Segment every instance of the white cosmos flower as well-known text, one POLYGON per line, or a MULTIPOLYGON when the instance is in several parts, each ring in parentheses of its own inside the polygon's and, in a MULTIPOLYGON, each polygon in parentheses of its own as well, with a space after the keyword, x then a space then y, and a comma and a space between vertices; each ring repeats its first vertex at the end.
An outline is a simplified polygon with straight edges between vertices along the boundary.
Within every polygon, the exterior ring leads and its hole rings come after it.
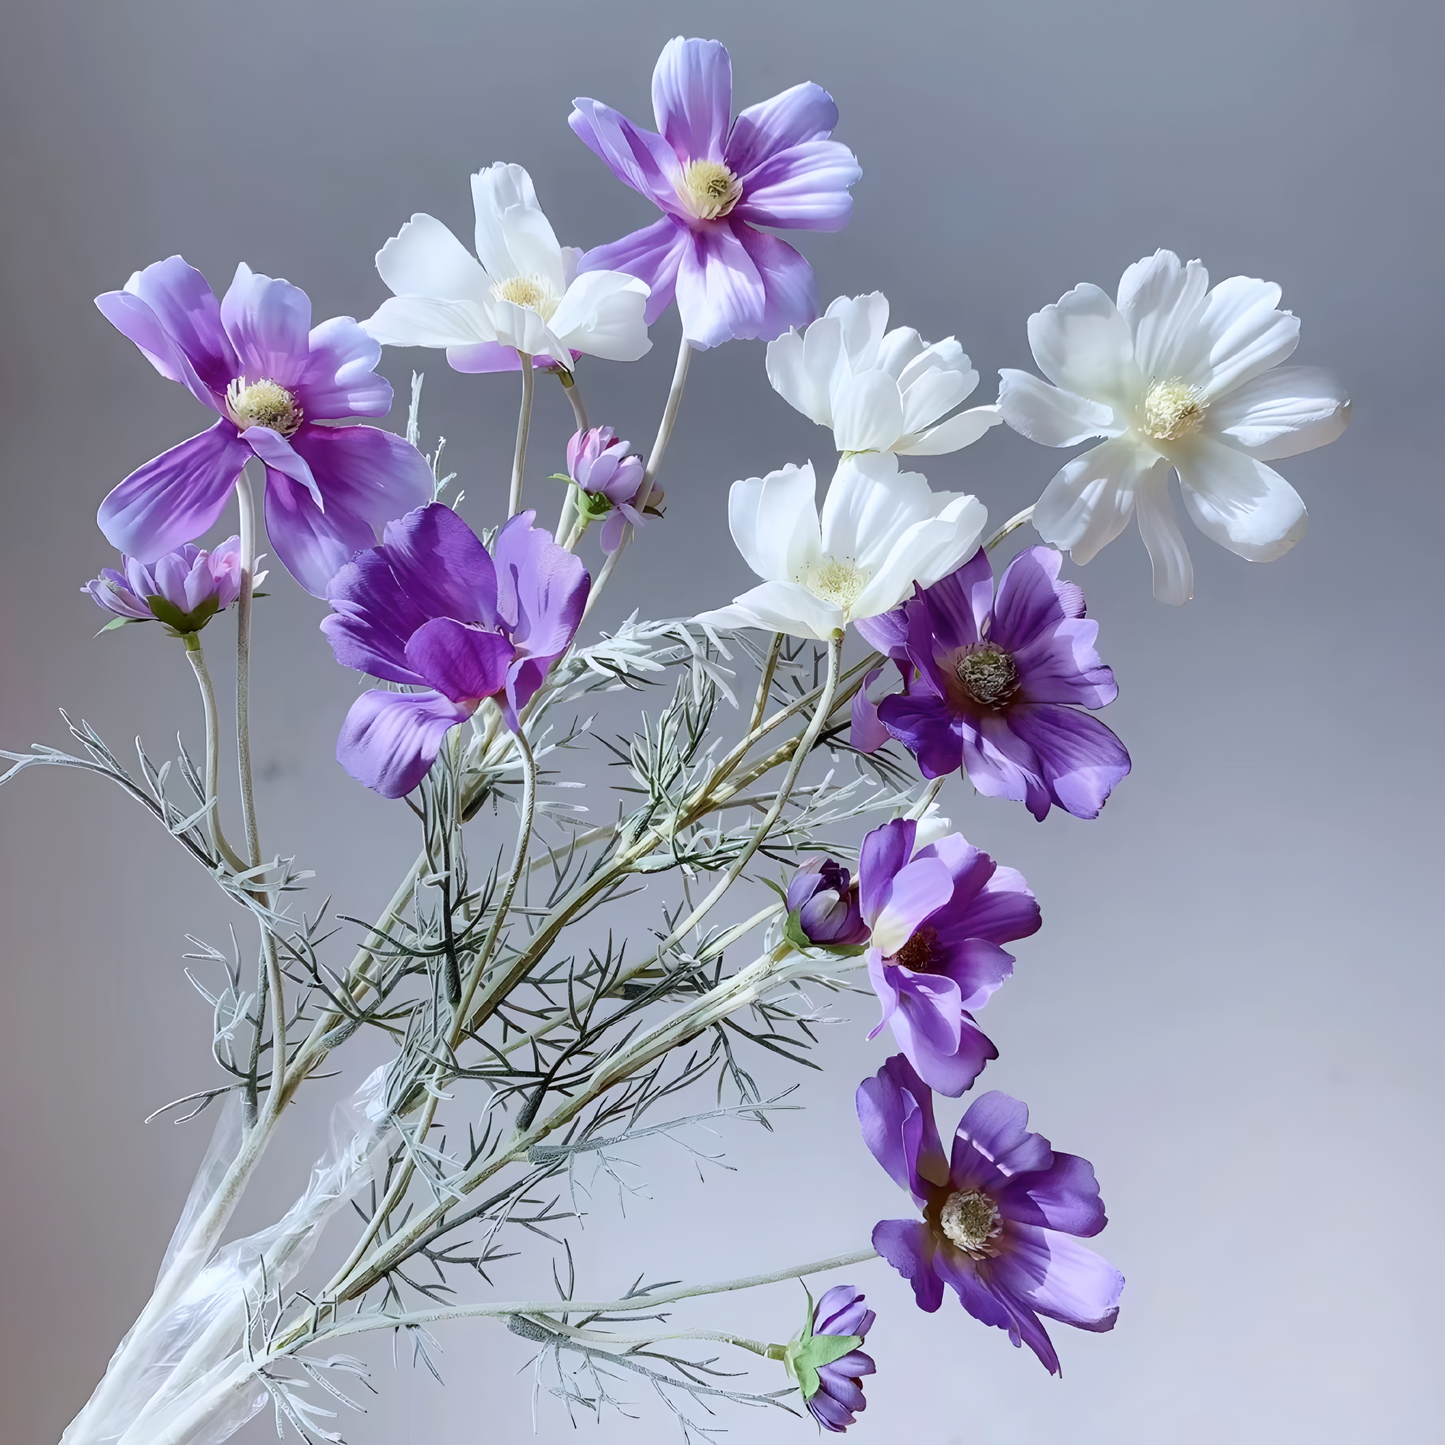
POLYGON ((643 313, 650 290, 646 283, 617 271, 593 271, 578 275, 579 249, 561 247, 537 200, 530 176, 520 165, 497 163, 472 177, 477 261, 440 220, 418 213, 380 250, 375 261, 382 279, 394 293, 362 327, 383 345, 446 347, 449 361, 460 370, 493 370, 517 363, 498 347, 548 357, 570 370, 574 351, 614 360, 636 360, 651 348, 643 313))
POLYGON ((1335 440, 1348 422, 1349 403, 1329 374, 1309 367, 1277 368, 1296 348, 1300 322, 1278 308, 1280 287, 1253 278, 1231 277, 1209 291, 1206 268, 1163 249, 1126 269, 1115 302, 1093 284, 1082 284, 1028 319, 1028 334, 1035 360, 1053 387, 1024 372, 1003 369, 999 406, 1008 425, 1037 442, 1063 448, 1097 435, 1108 439, 1060 469, 1034 508, 1033 521, 1041 536, 1084 564, 1123 530, 1134 509, 1153 565, 1155 597, 1179 606, 1193 595, 1193 568, 1167 492, 1169 471, 1177 471, 1186 511, 1205 535, 1252 562, 1280 557, 1304 534, 1307 518, 1301 497, 1267 463, 1335 440))
POLYGON ((955 570, 975 552, 987 520, 986 508, 972 495, 931 492, 922 474, 899 472, 897 458, 886 453, 843 457, 827 492, 820 520, 815 500, 816 484, 812 463, 733 483, 729 499, 729 523, 733 538, 750 568, 765 581, 723 608, 701 614, 696 620, 715 629, 759 628, 825 641, 854 620, 887 612, 911 595, 915 582, 926 587, 955 570))
POLYGON ((976 407, 941 420, 975 389, 979 377, 955 337, 927 345, 912 328, 886 330, 890 303, 878 292, 866 296, 837 298, 802 334, 794 329, 767 345, 767 374, 772 385, 793 407, 820 424, 832 428, 839 452, 888 452, 935 456, 968 446, 1001 420, 995 405, 976 407))

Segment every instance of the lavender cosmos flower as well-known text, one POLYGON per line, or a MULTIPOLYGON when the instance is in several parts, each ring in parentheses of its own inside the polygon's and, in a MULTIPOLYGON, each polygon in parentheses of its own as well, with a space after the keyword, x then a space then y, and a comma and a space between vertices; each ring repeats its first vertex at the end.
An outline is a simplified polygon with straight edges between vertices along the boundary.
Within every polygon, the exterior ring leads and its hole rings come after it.
POLYGON ((636 127, 620 113, 592 99, 578 98, 569 121, 573 130, 623 182, 653 201, 665 214, 653 225, 585 254, 580 269, 624 271, 642 279, 652 288, 645 315, 649 325, 676 296, 686 339, 703 349, 734 338, 775 338, 792 326, 805 324, 818 314, 816 281, 807 262, 788 244, 756 226, 836 232, 846 225, 851 209, 850 187, 862 173, 846 146, 827 139, 839 116, 830 94, 807 82, 741 112, 731 126, 732 74, 729 53, 720 42, 677 37, 665 46, 653 74, 653 104, 659 134, 636 127))
POLYGON ((1014 959, 1000 945, 1034 934, 1040 926, 1039 908, 1021 873, 1002 867, 955 832, 915 851, 917 823, 897 818, 866 836, 860 854, 861 912, 872 933, 867 968, 884 1010, 872 1038, 887 1024, 913 1067, 932 1088, 955 1097, 970 1087, 988 1060, 997 1057, 997 1049, 978 1028, 969 1010, 980 1008, 1012 972, 1014 959))
POLYGON ((1004 572, 994 600, 990 562, 982 550, 956 572, 913 597, 898 614, 859 626, 871 644, 897 659, 905 675, 905 692, 883 699, 872 720, 868 701, 855 701, 856 744, 866 748, 882 742, 878 726, 913 752, 925 777, 936 778, 962 767, 980 793, 1023 801, 1039 821, 1054 804, 1081 818, 1095 818, 1114 785, 1130 771, 1130 759, 1121 741, 1102 723, 1077 709, 1105 706, 1118 695, 1114 677, 1095 651, 1098 623, 1085 618, 1084 596, 1076 584, 1057 580, 1062 555, 1046 547, 1033 547, 1016 556, 1004 572))
POLYGON ((860 1348, 876 1317, 866 1304, 864 1295, 848 1284, 828 1289, 813 1308, 811 1298, 803 1329, 786 1349, 783 1360, 790 1376, 797 1382, 805 1404, 821 1427, 839 1434, 855 1422, 855 1414, 866 1407, 860 1377, 876 1372, 875 1362, 860 1348))
MULTIPOLYGON (((122 558, 123 571, 106 568, 83 588, 99 606, 115 614, 107 629, 133 621, 160 620, 175 636, 199 631, 212 617, 230 607, 239 596, 242 573, 239 537, 234 535, 209 552, 189 543, 147 565, 127 556, 122 558)), ((253 576, 256 584, 264 579, 264 572, 253 576)))
POLYGON ((321 623, 340 663, 384 680, 426 689, 416 693, 370 691, 353 703, 338 741, 337 759, 352 777, 387 797, 402 797, 425 777, 448 730, 469 718, 486 698, 495 698, 510 726, 544 680, 551 663, 572 643, 591 583, 582 563, 532 524, 534 512, 519 513, 500 530, 491 555, 459 515, 435 502, 388 524, 382 544, 361 554, 334 576, 327 594, 335 612, 321 623))
POLYGON ((941 1306, 945 1284, 955 1289, 964 1308, 980 1322, 1007 1330, 1015 1346, 1025 1341, 1051 1373, 1059 1373, 1059 1359, 1039 1315, 1097 1333, 1113 1329, 1124 1280, 1113 1266, 1073 1238, 1097 1235, 1107 1222, 1092 1166, 1081 1157, 1054 1152, 1045 1137, 1027 1130, 1027 1106, 995 1090, 972 1102, 957 1130, 950 1159, 944 1154, 928 1090, 903 1057, 895 1056, 857 1089, 857 1109, 865 1143, 886 1172, 913 1197, 924 1218, 880 1221, 871 1233, 874 1249, 911 1283, 919 1308, 932 1313, 941 1306))
MULTIPOLYGON (((583 494, 578 503, 580 514, 590 521, 605 518, 600 538, 602 549, 609 554, 618 550, 627 522, 639 527, 645 524, 644 510, 636 505, 644 474, 643 458, 628 451, 629 443, 616 437, 612 428, 606 426, 576 432, 566 446, 569 476, 583 494)), ((653 488, 650 493, 645 511, 651 515, 660 515, 661 490, 653 488)))
POLYGON ((316 422, 386 414, 392 402, 392 386, 373 372, 382 350, 351 318, 334 318, 312 328, 310 300, 299 288, 239 266, 226 296, 219 302, 200 272, 176 255, 134 274, 123 289, 96 298, 101 313, 139 348, 162 375, 183 385, 220 418, 210 429, 165 452, 127 477, 103 500, 97 517, 102 531, 116 548, 147 563, 205 532, 221 515, 237 477, 253 454, 266 466, 266 526, 277 557, 304 588, 320 597, 339 566, 373 542, 381 525, 431 498, 434 480, 423 456, 402 438, 370 426, 327 427, 316 422))
POLYGON ((849 871, 831 858, 818 855, 808 859, 795 870, 786 891, 785 902, 790 922, 796 920, 797 935, 809 945, 827 948, 856 948, 867 943, 870 931, 862 918, 857 885, 852 882, 849 871))

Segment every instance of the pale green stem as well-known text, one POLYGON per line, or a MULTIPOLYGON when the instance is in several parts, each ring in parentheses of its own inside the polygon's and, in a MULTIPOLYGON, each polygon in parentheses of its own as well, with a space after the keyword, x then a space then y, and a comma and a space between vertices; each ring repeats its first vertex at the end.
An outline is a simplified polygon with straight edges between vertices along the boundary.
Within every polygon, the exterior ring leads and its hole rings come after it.
POLYGON ((1031 505, 1013 516, 996 531, 984 545, 984 551, 991 551, 1003 540, 1013 532, 1031 520, 1035 508, 1031 505))
POLYGON ((521 365, 522 391, 507 514, 509 519, 517 514, 521 506, 521 494, 532 408, 534 385, 533 359, 528 353, 518 352, 521 365))
POLYGON ((225 837, 219 815, 218 783, 220 738, 218 717, 213 684, 208 671, 198 633, 187 633, 185 637, 188 658, 201 691, 206 726, 205 799, 208 806, 207 826, 213 849, 235 873, 244 872, 248 866, 233 850, 225 837))

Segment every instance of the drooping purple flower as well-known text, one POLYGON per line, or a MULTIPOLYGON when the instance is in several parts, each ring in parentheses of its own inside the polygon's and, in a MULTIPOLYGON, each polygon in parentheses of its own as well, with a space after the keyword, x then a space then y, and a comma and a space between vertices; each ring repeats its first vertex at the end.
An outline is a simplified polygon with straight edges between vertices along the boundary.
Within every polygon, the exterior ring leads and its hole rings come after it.
POLYGON ((484 699, 495 698, 510 726, 543 682, 553 661, 567 649, 578 627, 591 582, 582 562, 533 525, 534 512, 519 513, 500 530, 491 555, 463 520, 445 505, 432 503, 387 524, 382 544, 362 553, 333 577, 327 596, 335 611, 321 623, 339 662, 380 679, 426 690, 418 692, 368 691, 353 704, 338 740, 337 759, 351 776, 389 798, 404 796, 425 777, 448 731, 471 716, 484 699))
POLYGON ((861 915, 858 886, 851 879, 849 870, 829 857, 814 855, 798 866, 789 882, 785 897, 785 906, 790 917, 796 916, 800 933, 811 944, 816 946, 854 948, 867 943, 870 933, 861 915))
POLYGON ((917 822, 897 818, 866 835, 860 853, 861 911, 872 937, 867 962, 871 981, 882 1004, 882 1016, 871 1037, 888 1024, 912 1066, 933 1089, 956 1098, 966 1090, 997 1051, 972 1016, 1012 972, 1014 959, 1000 945, 1034 934, 1041 924, 1038 905, 1020 873, 995 862, 955 832, 915 851, 917 822))
POLYGON ((873 1248, 911 1283, 919 1308, 931 1313, 941 1306, 945 1284, 954 1289, 964 1308, 980 1322, 1007 1330, 1015 1346, 1026 1342, 1051 1373, 1060 1372, 1058 1357, 1040 1316, 1098 1333, 1113 1329, 1124 1279, 1109 1262, 1075 1241, 1098 1234, 1107 1222, 1092 1166, 1082 1157, 1054 1152, 1045 1137, 1027 1130, 1027 1106, 995 1090, 973 1101, 958 1127, 950 1158, 944 1154, 928 1089, 902 1056, 895 1056, 857 1090, 857 1110, 865 1142, 882 1167, 922 1210, 923 1219, 879 1221, 872 1233, 873 1248))
MULTIPOLYGON (((132 557, 122 557, 122 570, 106 568, 83 588, 97 604, 124 622, 159 620, 176 635, 198 632, 212 617, 230 607, 240 594, 242 567, 239 536, 231 536, 210 552, 189 543, 147 565, 132 557)), ((253 576, 256 585, 264 580, 265 572, 253 576)))
POLYGON ((1113 675, 1094 649, 1099 624, 1086 618, 1083 594, 1075 583, 1058 581, 1061 553, 1035 546, 1015 556, 1003 574, 994 599, 991 566, 982 549, 954 573, 916 595, 897 612, 859 628, 873 645, 896 659, 905 677, 905 691, 882 699, 874 715, 864 687, 854 700, 855 745, 870 750, 887 734, 905 743, 926 778, 938 778, 962 767, 980 793, 1022 801, 1040 821, 1054 804, 1081 818, 1095 818, 1113 788, 1130 770, 1128 751, 1108 727, 1079 709, 1104 707, 1118 695, 1113 675))
POLYGON ((358 551, 373 544, 382 525, 432 497, 433 475, 421 454, 402 438, 371 426, 317 426, 321 422, 387 414, 392 401, 392 386, 373 372, 382 350, 350 317, 334 318, 312 328, 310 300, 299 288, 239 266, 226 296, 219 302, 202 274, 176 255, 132 275, 125 288, 96 298, 98 309, 168 378, 181 384, 220 418, 212 427, 137 469, 107 495, 98 512, 99 527, 116 548, 147 563, 202 534, 217 521, 245 464, 254 455, 266 466, 266 526, 276 555, 306 591, 321 597, 331 576, 358 551))
POLYGON ((874 1360, 860 1348, 875 1320, 875 1312, 867 1307, 864 1295, 848 1284, 829 1288, 810 1311, 803 1330, 787 1348, 784 1358, 789 1372, 799 1386, 805 1405, 822 1428, 842 1434, 866 1406, 861 1378, 876 1371, 874 1360))
POLYGON ((627 522, 639 527, 645 525, 644 514, 659 515, 663 495, 660 489, 651 488, 645 509, 637 505, 644 480, 644 465, 642 457, 628 451, 629 442, 617 438, 612 428, 604 426, 576 432, 567 445, 568 474, 584 495, 579 501, 579 511, 590 520, 605 518, 599 540, 605 553, 611 554, 619 548, 627 522))
POLYGON ((592 99, 578 98, 569 122, 574 131, 624 183, 653 201, 665 215, 655 224, 585 254, 580 270, 621 270, 644 280, 651 289, 646 315, 649 325, 676 297, 686 339, 705 349, 733 338, 773 338, 818 316, 817 285, 810 266, 794 248, 757 226, 836 232, 846 226, 852 204, 848 189, 862 173, 849 148, 828 138, 839 117, 830 94, 807 82, 741 112, 731 124, 732 72, 728 51, 720 42, 676 37, 664 47, 653 73, 653 104, 659 134, 636 127, 622 114, 592 99))

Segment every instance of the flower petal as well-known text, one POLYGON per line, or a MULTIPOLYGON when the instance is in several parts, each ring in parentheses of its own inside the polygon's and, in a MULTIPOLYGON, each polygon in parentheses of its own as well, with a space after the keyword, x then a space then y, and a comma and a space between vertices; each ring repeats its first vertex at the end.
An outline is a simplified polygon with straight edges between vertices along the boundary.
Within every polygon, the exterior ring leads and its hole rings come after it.
POLYGON ((895 819, 870 831, 864 838, 860 852, 860 906, 864 919, 871 925, 888 900, 893 878, 910 860, 916 839, 917 822, 907 819, 895 819))
POLYGON ((1214 438, 1202 436, 1176 458, 1184 503, 1193 521, 1205 535, 1249 561, 1266 562, 1279 558, 1303 536, 1308 521, 1303 501, 1287 481, 1261 461, 1214 438))
POLYGON ((1091 437, 1119 435, 1125 428, 1117 422, 1113 406, 1076 395, 1070 391, 1050 385, 1028 373, 1011 369, 1001 369, 998 405, 1002 418, 1013 429, 1029 439, 1044 445, 1059 447, 1072 446, 1091 437))
POLYGON ((1181 367, 1189 364, 1182 354, 1196 326, 1208 286, 1208 273, 1199 261, 1193 260, 1182 267, 1177 254, 1164 249, 1130 266, 1122 275, 1116 304, 1134 336, 1134 356, 1142 378, 1163 380, 1181 374, 1181 367))
POLYGON ((706 159, 721 162, 731 120, 732 72, 728 50, 719 41, 678 37, 666 43, 657 61, 652 78, 652 95, 657 128, 681 160, 706 159))
POLYGON ((1055 1152, 1048 1168, 1015 1175, 999 1191, 1001 1211, 1010 1219, 1076 1236, 1090 1237, 1099 1233, 1107 1222, 1095 1173, 1089 1161, 1074 1155, 1055 1152))
POLYGON ((793 329, 769 342, 766 355, 767 374, 771 385, 794 408, 818 424, 831 427, 833 423, 831 389, 843 355, 841 324, 835 317, 825 316, 813 322, 802 332, 793 329))
POLYGON ((838 123, 838 110, 830 94, 811 81, 794 86, 767 100, 746 108, 739 113, 726 143, 725 160, 737 176, 745 177, 772 156, 805 142, 827 137, 838 123))
POLYGON ((308 334, 311 327, 311 303, 305 292, 285 281, 253 272, 242 262, 219 308, 222 322, 250 381, 269 379, 289 390, 294 390, 303 372, 309 352, 308 334))
POLYGON ((1325 370, 1302 367, 1282 367, 1267 372, 1238 387, 1212 405, 1207 415, 1209 429, 1262 462, 1294 455, 1330 443, 1341 434, 1349 420, 1350 404, 1338 382, 1325 370))
POLYGON ((495 341, 496 333, 489 309, 480 302, 441 300, 415 296, 388 298, 360 325, 367 334, 383 346, 462 347, 495 341))
POLYGON ((1047 1138, 1028 1130, 1028 1108, 1020 1101, 999 1091, 990 1091, 976 1098, 965 1113, 956 1131, 951 1160, 951 1177, 957 1188, 966 1184, 987 1185, 1004 1176, 1049 1168, 1053 1157, 1047 1138))
POLYGON ((475 244, 480 263, 494 283, 517 277, 542 279, 560 294, 567 287, 561 248, 546 216, 539 205, 530 175, 523 166, 499 162, 471 176, 471 184, 475 213, 475 244))
POLYGON ((885 900, 870 920, 873 944, 889 957, 898 954, 930 914, 946 905, 953 893, 953 880, 945 864, 937 858, 920 858, 904 865, 892 878, 885 900))
POLYGON ((375 543, 375 530, 365 519, 349 508, 341 497, 323 513, 308 490, 285 473, 266 468, 265 512, 267 533, 276 556, 296 581, 313 596, 324 597, 335 574, 360 552, 375 543))
POLYGON ((862 171, 851 149, 839 142, 816 138, 771 155, 741 179, 744 193, 732 213, 737 219, 759 225, 827 232, 842 230, 847 224, 853 207, 849 188, 861 178, 862 171))
POLYGON ((120 551, 146 563, 205 533, 222 514, 233 486, 251 453, 230 421, 222 418, 206 431, 169 450, 134 471, 105 497, 98 510, 97 523, 109 542, 120 551))
POLYGON ((1080 396, 1118 408, 1124 406, 1142 390, 1142 382, 1133 359, 1133 336, 1112 300, 1099 287, 1084 282, 1028 319, 1028 336, 1036 362, 1045 375, 1058 386, 1080 396))
POLYGON ((506 684, 508 667, 516 653, 512 644, 500 633, 482 630, 446 617, 439 617, 426 622, 407 640, 405 656, 410 667, 432 687, 454 703, 474 706, 482 700, 500 692, 506 684))
POLYGON ((833 425, 835 444, 840 452, 886 452, 902 436, 904 429, 903 404, 897 383, 886 371, 870 370, 844 378, 832 394, 833 425))
POLYGON ((1124 529, 1135 503, 1137 492, 1155 468, 1163 475, 1169 463, 1125 438, 1110 440, 1071 460, 1055 475, 1034 507, 1033 524, 1043 540, 1070 552, 1075 562, 1085 564, 1124 529))
POLYGON ((428 619, 426 613, 400 585, 389 562, 386 549, 374 547, 364 551, 336 572, 328 585, 327 598, 334 610, 320 625, 331 644, 338 663, 387 681, 419 686, 424 682, 406 661, 406 644, 413 633, 428 619))
POLYGON ((370 691, 358 698, 349 711, 337 742, 337 760, 350 776, 387 798, 400 798, 413 789, 425 778, 447 732, 470 715, 435 692, 410 694, 370 691))
POLYGON ((891 735, 901 741, 914 755, 923 776, 930 779, 946 776, 961 769, 964 759, 964 747, 958 723, 942 699, 929 692, 895 694, 883 699, 878 708, 878 717, 891 735))
POLYGON ((1298 344, 1299 320, 1290 313, 1276 310, 1282 293, 1278 285, 1237 275, 1222 282, 1211 291, 1200 314, 1191 349, 1181 354, 1181 377, 1202 388, 1206 400, 1211 402, 1287 359, 1298 344))
POLYGON ((1011 731, 1031 747, 1038 758, 1044 779, 1057 802, 1077 818, 1095 818, 1115 785, 1130 771, 1130 757, 1118 737, 1098 719, 1068 707, 1033 703, 1017 704, 1008 711, 1008 725, 1011 731))
POLYGON ((401 589, 427 618, 443 616, 491 627, 497 626, 498 602, 498 579, 491 555, 461 517, 442 503, 433 502, 387 523, 384 536, 384 551, 401 589))
POLYGON ((919 1308, 930 1313, 938 1311, 943 1299, 943 1283, 932 1268, 934 1249, 932 1235, 926 1224, 917 1220, 890 1220, 879 1222, 872 1231, 871 1242, 877 1253, 911 1284, 919 1308))
POLYGON ((520 682, 514 682, 513 706, 523 708, 542 681, 550 662, 570 645, 580 623, 591 581, 582 560, 555 543, 549 531, 532 525, 536 513, 527 510, 513 517, 498 534, 493 550, 497 576, 497 608, 501 625, 509 631, 518 652, 534 662, 520 682))
POLYGON ((682 170, 678 158, 662 136, 636 126, 616 110, 589 98, 576 98, 569 120, 570 128, 609 168, 619 180, 644 195, 674 217, 685 213, 676 193, 682 170))
POLYGON ((676 283, 676 298, 685 336, 696 348, 705 349, 733 339, 759 336, 766 302, 764 281, 734 231, 725 224, 690 233, 680 261, 676 283))
POLYGON ((351 317, 337 317, 326 321, 311 330, 308 340, 309 352, 295 392, 307 420, 339 419, 357 416, 383 416, 389 411, 394 396, 391 383, 374 372, 381 358, 381 345, 351 317))
POLYGON ((771 340, 789 328, 810 323, 818 314, 817 282, 811 266, 795 248, 779 238, 740 221, 731 222, 733 231, 756 270, 763 288, 763 306, 761 318, 755 331, 737 334, 771 340))
POLYGON ((243 441, 270 471, 277 472, 291 479, 308 493, 318 508, 324 509, 325 503, 307 460, 293 448, 292 442, 269 427, 254 425, 245 429, 241 435, 243 441))
POLYGON ((757 628, 818 641, 828 641, 846 626, 846 618, 841 608, 821 600, 801 584, 782 581, 767 581, 736 598, 730 606, 698 614, 693 620, 716 630, 739 630, 745 628, 757 628))
POLYGON ((819 557, 819 525, 815 502, 816 482, 811 462, 800 467, 790 464, 761 478, 754 477, 735 482, 730 489, 728 511, 730 532, 744 560, 755 574, 768 581, 793 581, 819 557))
POLYGON ((549 322, 550 329, 566 348, 610 360, 635 361, 651 349, 645 317, 649 296, 647 284, 621 271, 591 270, 577 276, 549 322))
POLYGON ((927 1184, 940 1185, 948 1181, 948 1166, 934 1117, 932 1095, 905 1058, 899 1055, 889 1057, 873 1077, 864 1080, 856 1090, 855 1105, 866 1146, 891 1178, 922 1204, 927 1184))
POLYGON ((1124 1278, 1108 1261, 1064 1233, 1022 1225, 1009 1232, 1012 1247, 993 1262, 991 1272, 998 1285, 1019 1297, 1040 1314, 1091 1332, 1108 1332, 1116 1322, 1124 1278))
POLYGON ((587 252, 578 265, 582 275, 595 270, 624 272, 642 281, 651 289, 643 312, 646 324, 651 325, 674 299, 677 274, 684 253, 691 245, 689 229, 670 217, 664 217, 653 225, 587 252))
POLYGON ((1136 493, 1136 509, 1140 533, 1151 560, 1154 595, 1158 601, 1181 607, 1193 596, 1193 576, 1192 563, 1168 493, 1167 474, 1162 468, 1153 471, 1136 493))
POLYGON ((425 213, 417 213, 376 253, 375 264, 382 280, 396 296, 484 303, 490 294, 490 282, 480 263, 442 222, 425 213))

